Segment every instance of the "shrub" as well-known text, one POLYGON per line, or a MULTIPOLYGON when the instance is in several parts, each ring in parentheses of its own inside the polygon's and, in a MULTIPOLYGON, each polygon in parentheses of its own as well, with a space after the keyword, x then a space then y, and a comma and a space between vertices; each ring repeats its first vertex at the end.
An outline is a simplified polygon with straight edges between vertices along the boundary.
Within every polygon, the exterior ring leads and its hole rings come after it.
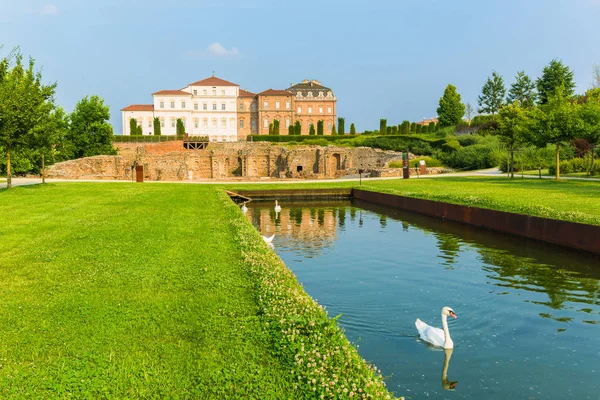
POLYGON ((460 145, 464 147, 470 146, 478 143, 481 137, 476 135, 461 135, 456 138, 460 145))
MULTIPOLYGON (((466 147, 460 147, 452 151, 444 151, 444 148, 450 147, 451 143, 444 146, 439 150, 434 152, 435 158, 438 158, 443 164, 456 169, 465 170, 489 168, 494 167, 499 165, 502 159, 506 157, 506 153, 501 147, 497 139, 491 140, 466 147)), ((460 146, 456 140, 454 142, 460 146)))
MULTIPOLYGON (((437 159, 430 157, 420 157, 415 159, 411 159, 409 163, 411 167, 415 165, 415 163, 419 163, 422 160, 426 161, 425 162, 427 167, 442 167, 443 165, 441 161, 437 159)), ((392 168, 402 168, 403 166, 403 162, 401 161, 392 161, 394 162, 390 162, 389 167, 392 168)))

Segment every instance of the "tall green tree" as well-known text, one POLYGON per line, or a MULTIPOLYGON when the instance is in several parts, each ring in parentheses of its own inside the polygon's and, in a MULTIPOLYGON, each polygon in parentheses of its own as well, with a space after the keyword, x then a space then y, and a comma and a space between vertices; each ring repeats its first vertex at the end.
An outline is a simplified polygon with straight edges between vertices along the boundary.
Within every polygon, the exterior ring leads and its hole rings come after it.
POLYGON ((416 133, 422 133, 423 131, 423 126, 421 124, 417 124, 416 127, 416 133))
POLYGON ((379 134, 382 135, 386 135, 387 133, 387 119, 380 119, 380 123, 379 134))
POLYGON ((488 77, 487 81, 482 88, 482 93, 478 98, 479 112, 487 113, 492 115, 492 120, 495 120, 495 115, 505 102, 506 90, 502 76, 493 71, 492 78, 488 77))
POLYGON ((391 135, 397 135, 398 133, 398 127, 399 126, 395 125, 391 127, 391 135))
POLYGON ((436 126, 435 121, 434 123, 433 121, 429 123, 428 128, 428 132, 431 133, 435 132, 436 130, 436 126))
POLYGON ((409 134, 410 132, 410 121, 406 120, 405 119, 402 123, 402 127, 401 132, 403 134, 409 134))
POLYGON ((294 134, 297 135, 301 135, 301 122, 298 120, 297 120, 294 125, 294 134))
POLYGON ((99 155, 107 155, 116 154, 113 144, 113 131, 112 126, 109 121, 110 117, 109 107, 105 105, 103 99, 96 95, 89 97, 88 95, 78 102, 70 116, 71 123, 67 139, 71 148, 71 158, 78 158, 99 155))
POLYGON ((316 133, 314 126, 314 124, 310 123, 309 124, 309 135, 315 135, 316 133))
MULTIPOLYGON (((581 112, 581 116, 584 126, 584 131, 582 137, 588 141, 593 146, 598 146, 600 143, 600 87, 594 88, 587 91, 585 97, 585 102, 582 107, 581 112)), ((589 174, 592 172, 594 165, 594 156, 595 152, 591 151, 592 158, 589 170, 589 174)))
POLYGON ((323 135, 324 133, 324 124, 322 120, 319 120, 317 123, 317 135, 323 135))
POLYGON ((511 104, 517 101, 520 107, 527 108, 534 106, 537 95, 535 88, 535 84, 524 71, 519 71, 515 78, 515 82, 512 84, 508 94, 508 103, 511 104))
POLYGON ((574 138, 579 137, 585 134, 583 121, 580 115, 580 109, 581 105, 571 101, 564 93, 563 89, 559 87, 547 98, 547 102, 532 110, 533 122, 531 132, 530 140, 539 147, 544 147, 550 144, 554 145, 556 150, 556 179, 560 179, 560 153, 561 147, 565 146, 574 138))
POLYGON ((345 118, 339 117, 338 118, 338 134, 343 135, 345 135, 345 118))
POLYGON ((290 124, 288 127, 288 135, 294 135, 295 133, 295 129, 294 125, 290 124))
POLYGON ((32 141, 32 132, 36 126, 43 126, 47 124, 54 106, 54 100, 55 84, 43 85, 41 73, 34 71, 34 61, 30 58, 28 66, 23 65, 22 56, 17 48, 7 56, 0 60, 0 147, 6 156, 7 187, 12 188, 11 153, 21 150, 32 141))
POLYGON ((331 135, 337 135, 336 125, 334 123, 332 126, 331 135))
POLYGON ((439 106, 437 109, 438 118, 440 127, 444 127, 457 125, 461 120, 465 112, 465 106, 461 101, 461 97, 454 85, 449 84, 446 88, 443 95, 439 101, 439 106))
POLYGON ((350 130, 350 135, 356 135, 356 131, 354 123, 351 123, 350 130))
POLYGON ((161 123, 159 118, 157 117, 156 116, 153 120, 153 129, 154 135, 159 136, 161 135, 161 123))
POLYGON ((510 154, 510 164, 509 169, 511 178, 514 178, 514 151, 525 142, 529 121, 527 113, 524 109, 519 106, 519 100, 513 103, 505 106, 500 109, 498 116, 498 127, 495 132, 499 137, 501 141, 506 147, 510 154))
POLYGON ((42 178, 42 183, 45 183, 46 169, 46 165, 59 161, 65 160, 64 151, 64 142, 69 129, 69 117, 61 107, 55 107, 50 103, 44 103, 43 107, 48 108, 43 113, 49 113, 50 118, 45 118, 33 127, 29 145, 30 149, 36 149, 35 154, 41 156, 32 161, 39 166, 42 178))
POLYGON ((415 133, 417 132, 417 126, 419 126, 415 123, 417 122, 412 122, 410 126, 410 132, 415 133))
POLYGON ((181 118, 177 118, 176 123, 176 134, 179 136, 181 136, 185 135, 185 127, 183 122, 181 118))
POLYGON ((546 104, 551 96, 555 94, 560 87, 562 92, 561 96, 565 98, 570 99, 574 94, 575 89, 574 74, 572 70, 557 59, 553 59, 548 65, 544 67, 541 77, 537 79, 536 84, 538 92, 538 100, 539 104, 546 104))
POLYGON ((280 121, 276 119, 273 122, 273 127, 272 134, 275 135, 279 135, 280 133, 280 121))
POLYGON ((130 118, 129 124, 130 126, 130 135, 139 135, 138 129, 137 120, 133 118, 130 118))
POLYGON ((268 135, 273 135, 273 123, 269 123, 268 130, 268 135))

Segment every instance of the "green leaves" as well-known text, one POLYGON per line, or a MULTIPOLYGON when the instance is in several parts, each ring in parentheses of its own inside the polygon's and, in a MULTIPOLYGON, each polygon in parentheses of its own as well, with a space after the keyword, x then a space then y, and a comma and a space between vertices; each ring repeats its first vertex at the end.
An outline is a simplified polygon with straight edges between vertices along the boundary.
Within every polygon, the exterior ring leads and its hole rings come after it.
POLYGON ((494 116, 503 104, 506 93, 503 78, 495 72, 493 72, 492 77, 487 80, 482 89, 482 95, 478 96, 479 112, 488 113, 492 114, 492 120, 494 120, 494 116))
POLYGON ((525 108, 529 108, 534 106, 537 95, 534 82, 530 78, 529 76, 524 73, 524 71, 520 71, 515 78, 515 82, 511 86, 508 96, 508 103, 511 104, 518 101, 518 105, 525 108))
POLYGON ((67 138, 72 144, 73 158, 85 157, 106 154, 116 154, 112 141, 113 132, 112 126, 109 122, 110 117, 109 108, 100 97, 95 95, 90 97, 86 96, 76 104, 74 111, 70 114, 71 126, 67 138))
POLYGON ((557 94, 557 90, 562 86, 562 96, 568 99, 572 97, 575 89, 574 74, 572 70, 557 59, 553 59, 544 69, 541 77, 537 79, 536 83, 539 95, 538 100, 540 105, 548 103, 550 97, 557 94))
MULTIPOLYGON (((460 122, 465 112, 465 106, 461 101, 461 97, 458 93, 455 86, 449 84, 446 88, 443 95, 439 101, 439 106, 437 109, 438 118, 440 127, 444 127, 456 125, 460 122)), ((415 132, 416 130, 416 124, 415 126, 415 132)))

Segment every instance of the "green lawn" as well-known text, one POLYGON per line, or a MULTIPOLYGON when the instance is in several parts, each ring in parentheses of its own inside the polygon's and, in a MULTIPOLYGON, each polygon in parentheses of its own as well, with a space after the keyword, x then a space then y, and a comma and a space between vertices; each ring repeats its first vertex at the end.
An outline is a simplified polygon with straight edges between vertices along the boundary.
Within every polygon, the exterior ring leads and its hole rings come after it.
POLYGON ((293 276, 219 187, 202 185, 105 183, 59 183, 0 190, 0 213, 3 217, 0 232, 0 398, 113 398, 282 399, 312 398, 319 393, 330 395, 353 385, 382 399, 388 394, 377 374, 372 372, 333 321, 329 321, 323 310, 306 294, 293 276), (336 382, 335 386, 322 385, 320 378, 336 382), (315 360, 315 351, 329 358, 315 360))
MULTIPOLYGON (((562 181, 526 179, 511 179, 501 176, 497 178, 479 177, 441 177, 422 179, 412 178, 408 180, 399 179, 387 180, 363 180, 362 189, 397 194, 410 197, 421 198, 537 216, 591 224, 600 225, 600 182, 592 181, 562 181)), ((358 183, 340 181, 340 183, 325 183, 260 185, 265 188, 282 188, 301 187, 305 188, 342 187, 357 187, 358 183)), ((232 185, 230 189, 258 189, 258 185, 232 185)))
MULTIPOLYGON (((594 175, 590 176, 587 172, 580 172, 568 173, 566 174, 561 172, 560 175, 562 177, 568 177, 587 178, 591 178, 600 179, 600 175, 594 175)), ((524 171, 523 174, 527 176, 539 176, 539 170, 531 170, 529 171, 524 171)), ((548 169, 541 169, 542 176, 554 177, 555 176, 550 174, 548 169)), ((515 176, 521 176, 521 172, 515 172, 515 176)))

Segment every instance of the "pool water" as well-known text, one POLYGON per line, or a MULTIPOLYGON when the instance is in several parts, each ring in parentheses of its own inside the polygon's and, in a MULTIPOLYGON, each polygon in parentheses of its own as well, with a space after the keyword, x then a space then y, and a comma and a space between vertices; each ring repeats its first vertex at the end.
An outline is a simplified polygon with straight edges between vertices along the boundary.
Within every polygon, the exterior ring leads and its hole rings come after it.
POLYGON ((282 211, 275 214, 273 203, 250 202, 246 215, 265 237, 275 233, 273 247, 311 296, 326 307, 331 317, 342 314, 339 322, 350 340, 358 344, 360 355, 380 368, 389 388, 397 395, 413 398, 484 399, 597 399, 600 395, 600 258, 567 249, 356 201, 281 203, 282 211), (431 347, 419 339, 414 323, 416 318, 441 329, 440 311, 443 306, 452 306, 459 319, 449 319, 449 330, 456 347, 451 351, 431 347))

